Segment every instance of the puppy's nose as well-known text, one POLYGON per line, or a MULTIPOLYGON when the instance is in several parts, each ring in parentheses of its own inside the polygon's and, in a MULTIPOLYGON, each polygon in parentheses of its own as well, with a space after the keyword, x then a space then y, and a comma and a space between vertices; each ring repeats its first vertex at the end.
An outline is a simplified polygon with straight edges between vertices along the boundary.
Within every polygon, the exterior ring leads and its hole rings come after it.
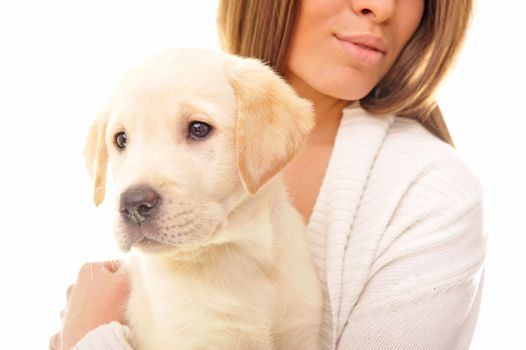
POLYGON ((120 197, 120 210, 121 214, 129 223, 136 224, 140 224, 147 220, 153 213, 160 200, 160 195, 152 189, 148 187, 134 187, 136 188, 131 188, 122 193, 120 197))

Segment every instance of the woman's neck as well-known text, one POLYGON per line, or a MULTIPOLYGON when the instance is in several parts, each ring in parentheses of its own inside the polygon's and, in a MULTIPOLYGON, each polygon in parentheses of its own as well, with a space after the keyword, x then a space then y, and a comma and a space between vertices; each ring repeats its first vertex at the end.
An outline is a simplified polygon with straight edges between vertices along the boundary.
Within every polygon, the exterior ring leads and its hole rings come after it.
POLYGON ((306 141, 306 145, 315 145, 332 144, 341 119, 343 109, 352 102, 325 95, 316 90, 295 75, 292 74, 287 76, 287 80, 294 88, 300 96, 309 100, 313 103, 316 120, 315 126, 310 133, 306 141))

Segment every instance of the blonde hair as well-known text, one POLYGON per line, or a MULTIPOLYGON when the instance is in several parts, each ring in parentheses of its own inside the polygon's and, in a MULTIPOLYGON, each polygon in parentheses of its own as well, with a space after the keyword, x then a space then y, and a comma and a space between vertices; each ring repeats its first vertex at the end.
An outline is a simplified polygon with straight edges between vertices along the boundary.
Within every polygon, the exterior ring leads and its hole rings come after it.
MULTIPOLYGON (((436 90, 454 63, 459 53, 465 38, 472 14, 473 0, 425 0, 425 9, 420 25, 390 70, 370 93, 360 101, 362 107, 369 112, 380 115, 387 114, 395 114, 402 117, 415 119, 435 135, 454 147, 453 141, 435 98, 436 90)), ((224 50, 231 53, 247 57, 256 57, 267 63, 277 72, 283 75, 292 36, 301 3, 300 0, 220 0, 218 15, 218 25, 219 37, 224 50)))

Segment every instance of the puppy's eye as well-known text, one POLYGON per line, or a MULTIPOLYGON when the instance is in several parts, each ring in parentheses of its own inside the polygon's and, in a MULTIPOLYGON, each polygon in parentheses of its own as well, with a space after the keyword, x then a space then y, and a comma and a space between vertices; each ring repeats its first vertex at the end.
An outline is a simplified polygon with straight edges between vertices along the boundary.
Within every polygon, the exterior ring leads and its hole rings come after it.
POLYGON ((125 132, 120 132, 115 135, 115 142, 118 148, 124 149, 126 146, 127 140, 127 136, 125 132))
POLYGON ((194 139, 200 139, 204 138, 211 132, 213 128, 209 124, 202 122, 198 121, 194 121, 189 124, 189 128, 188 132, 190 137, 194 139))

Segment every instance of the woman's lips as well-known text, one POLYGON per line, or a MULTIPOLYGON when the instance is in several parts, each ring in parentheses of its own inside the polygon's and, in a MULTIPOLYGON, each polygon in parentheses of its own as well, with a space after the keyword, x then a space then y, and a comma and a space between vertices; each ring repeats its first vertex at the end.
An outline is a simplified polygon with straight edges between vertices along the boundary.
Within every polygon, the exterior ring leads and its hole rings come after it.
POLYGON ((367 66, 373 66, 379 64, 386 54, 386 48, 387 46, 383 38, 371 35, 364 35, 340 36, 335 34, 334 36, 338 41, 345 52, 355 61, 360 64, 367 66))

